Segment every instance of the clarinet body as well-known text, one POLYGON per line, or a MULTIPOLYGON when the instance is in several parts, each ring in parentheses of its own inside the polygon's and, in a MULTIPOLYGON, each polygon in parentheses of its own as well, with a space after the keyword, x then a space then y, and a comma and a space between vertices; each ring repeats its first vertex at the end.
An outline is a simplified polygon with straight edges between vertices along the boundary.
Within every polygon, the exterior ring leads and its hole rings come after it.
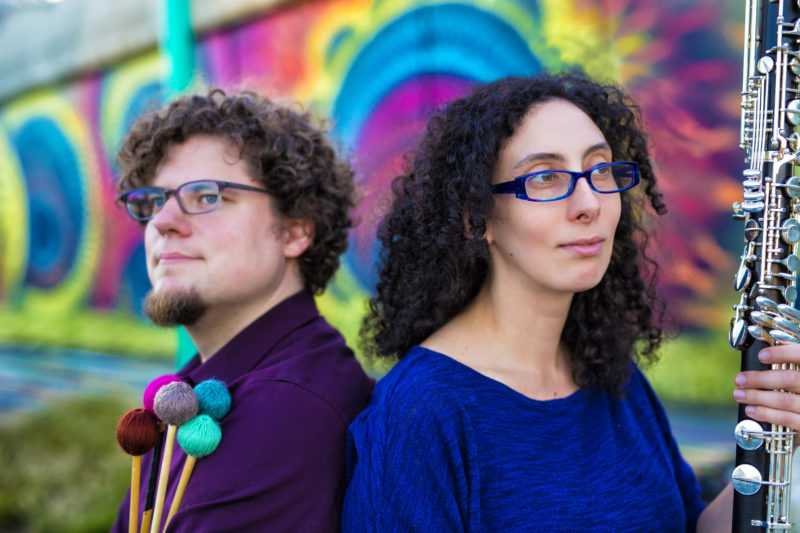
MULTIPOLYGON (((763 370, 769 368, 758 361, 757 354, 764 346, 800 342, 800 313, 794 305, 798 302, 797 275, 800 265, 800 179, 796 170, 800 165, 800 138, 795 130, 800 121, 800 0, 746 0, 745 33, 740 141, 750 167, 743 171, 744 200, 733 205, 733 218, 744 222, 744 250, 733 286, 742 293, 731 322, 730 346, 742 352, 742 370, 763 370)), ((737 443, 736 464, 732 477, 734 489, 733 532, 791 531, 798 518, 790 515, 792 457, 795 446, 795 433, 791 428, 759 423, 747 418, 741 405, 734 437, 737 443)))

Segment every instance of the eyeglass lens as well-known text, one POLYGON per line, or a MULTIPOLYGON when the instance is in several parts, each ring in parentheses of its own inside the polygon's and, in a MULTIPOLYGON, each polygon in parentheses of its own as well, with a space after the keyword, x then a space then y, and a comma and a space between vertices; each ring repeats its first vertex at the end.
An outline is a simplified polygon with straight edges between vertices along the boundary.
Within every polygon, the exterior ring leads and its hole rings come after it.
MULTIPOLYGON (((573 176, 570 172, 554 170, 531 175, 525 181, 526 192, 529 198, 545 200, 566 196, 569 191, 573 176)), ((613 164, 594 169, 589 176, 590 184, 596 191, 609 193, 623 190, 631 186, 634 180, 634 169, 632 165, 624 164, 613 164)))
MULTIPOLYGON (((199 214, 212 211, 218 206, 220 195, 219 185, 213 181, 196 181, 184 184, 177 189, 178 202, 183 211, 189 214, 199 214)), ((126 206, 132 217, 141 220, 148 220, 155 216, 166 203, 168 194, 166 190, 154 187, 142 187, 129 192, 125 199, 126 206)))

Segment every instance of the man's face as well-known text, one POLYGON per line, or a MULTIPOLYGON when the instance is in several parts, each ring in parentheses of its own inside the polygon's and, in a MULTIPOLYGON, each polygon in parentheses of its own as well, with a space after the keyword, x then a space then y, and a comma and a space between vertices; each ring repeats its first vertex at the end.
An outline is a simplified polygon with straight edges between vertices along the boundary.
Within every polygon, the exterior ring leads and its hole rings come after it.
MULTIPOLYGON (((162 209, 146 224, 145 241, 148 273, 153 287, 148 306, 155 301, 168 307, 171 301, 185 302, 188 298, 200 304, 202 309, 192 322, 210 312, 215 316, 248 313, 256 316, 285 296, 281 292, 288 278, 297 276, 297 269, 289 266, 290 258, 301 255, 274 206, 272 196, 256 192, 227 188, 222 193, 222 202, 216 210, 206 214, 188 215, 181 210, 175 198, 171 196, 162 209)), ((157 169, 151 185, 171 190, 191 180, 209 179, 233 182, 251 186, 262 187, 251 179, 246 163, 239 158, 236 149, 220 138, 208 136, 195 136, 170 149, 167 156, 157 169)))

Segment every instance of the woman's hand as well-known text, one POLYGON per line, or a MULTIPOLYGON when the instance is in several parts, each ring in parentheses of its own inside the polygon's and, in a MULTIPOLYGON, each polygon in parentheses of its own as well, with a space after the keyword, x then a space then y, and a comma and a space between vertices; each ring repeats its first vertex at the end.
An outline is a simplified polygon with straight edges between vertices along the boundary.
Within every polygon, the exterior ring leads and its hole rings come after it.
MULTIPOLYGON (((748 371, 737 374, 734 380, 736 387, 732 395, 736 401, 746 405, 746 415, 755 420, 793 428, 800 429, 800 371, 787 369, 780 370, 748 371)), ((760 351, 758 357, 762 363, 770 365, 792 363, 800 366, 800 344, 771 346, 760 351)))

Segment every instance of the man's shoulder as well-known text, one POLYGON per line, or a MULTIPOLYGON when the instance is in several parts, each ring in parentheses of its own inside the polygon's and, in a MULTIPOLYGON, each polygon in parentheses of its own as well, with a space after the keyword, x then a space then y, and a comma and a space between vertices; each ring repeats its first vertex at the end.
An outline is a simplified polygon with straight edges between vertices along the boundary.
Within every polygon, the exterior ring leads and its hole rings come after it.
POLYGON ((365 373, 341 334, 321 317, 317 317, 302 326, 291 331, 271 350, 271 354, 242 380, 248 382, 247 389, 264 388, 276 383, 289 384, 293 387, 274 387, 288 394, 306 396, 311 403, 317 398, 325 402, 348 424, 368 403, 374 383, 365 373))

